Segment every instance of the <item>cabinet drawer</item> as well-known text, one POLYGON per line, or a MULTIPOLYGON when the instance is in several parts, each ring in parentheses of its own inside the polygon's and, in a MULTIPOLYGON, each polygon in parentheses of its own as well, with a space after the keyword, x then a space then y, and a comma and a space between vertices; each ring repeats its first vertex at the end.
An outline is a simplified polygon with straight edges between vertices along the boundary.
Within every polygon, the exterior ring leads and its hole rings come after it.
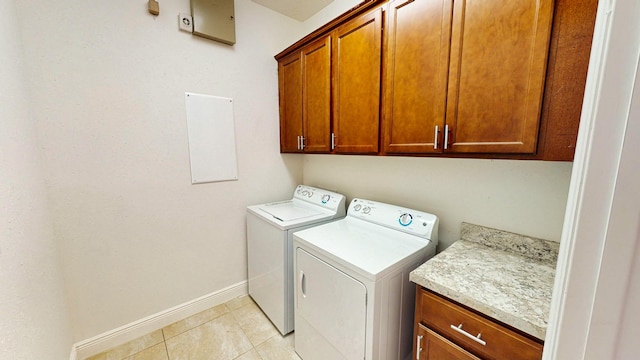
POLYGON ((418 293, 418 307, 417 320, 463 348, 483 358, 516 360, 517 359, 528 360, 541 359, 543 345, 534 341, 484 317, 462 307, 444 298, 419 288, 418 293), (468 336, 461 332, 467 332, 468 336))
POLYGON ((482 360, 461 348, 452 342, 420 324, 418 324, 417 346, 415 359, 436 360, 482 360))

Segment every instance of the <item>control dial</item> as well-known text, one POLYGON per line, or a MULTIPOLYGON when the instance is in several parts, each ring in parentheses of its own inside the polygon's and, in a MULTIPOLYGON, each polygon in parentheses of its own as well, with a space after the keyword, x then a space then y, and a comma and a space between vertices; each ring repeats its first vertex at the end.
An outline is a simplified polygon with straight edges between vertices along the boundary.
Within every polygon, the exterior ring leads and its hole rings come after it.
POLYGON ((361 211, 359 210, 363 207, 359 204, 357 204, 354 206, 354 210, 357 211, 361 211))
POLYGON ((409 226, 412 222, 413 218, 411 214, 407 213, 405 213, 401 215, 398 220, 401 226, 409 226))
POLYGON ((328 194, 326 194, 322 196, 321 201, 324 204, 328 203, 329 199, 330 201, 331 196, 328 194))
POLYGON ((369 206, 365 206, 362 211, 363 211, 364 214, 369 214, 371 212, 371 208, 369 206))

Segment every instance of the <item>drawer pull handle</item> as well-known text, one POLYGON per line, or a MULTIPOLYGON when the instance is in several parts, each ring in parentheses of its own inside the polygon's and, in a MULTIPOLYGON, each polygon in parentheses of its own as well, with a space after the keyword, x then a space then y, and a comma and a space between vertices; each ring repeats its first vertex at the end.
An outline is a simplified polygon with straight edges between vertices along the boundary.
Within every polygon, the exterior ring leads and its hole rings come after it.
POLYGON ((451 329, 471 339, 484 346, 486 346, 486 341, 485 341, 481 339, 480 340, 481 334, 480 332, 477 336, 474 336, 462 329, 462 323, 458 326, 450 325, 451 329))

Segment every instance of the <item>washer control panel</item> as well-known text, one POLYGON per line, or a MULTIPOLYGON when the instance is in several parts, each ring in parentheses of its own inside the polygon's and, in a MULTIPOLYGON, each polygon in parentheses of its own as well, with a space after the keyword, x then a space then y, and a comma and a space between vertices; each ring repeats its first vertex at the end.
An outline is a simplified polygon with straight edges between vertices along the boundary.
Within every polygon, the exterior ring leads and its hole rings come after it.
POLYGON ((299 184, 294 192, 294 200, 299 200, 314 204, 334 211, 344 207, 345 199, 344 195, 326 190, 299 184))
POLYGON ((433 240, 437 240, 438 232, 438 219, 435 215, 417 210, 405 208, 389 204, 368 200, 355 198, 351 202, 348 209, 347 216, 370 222, 390 228, 433 240))

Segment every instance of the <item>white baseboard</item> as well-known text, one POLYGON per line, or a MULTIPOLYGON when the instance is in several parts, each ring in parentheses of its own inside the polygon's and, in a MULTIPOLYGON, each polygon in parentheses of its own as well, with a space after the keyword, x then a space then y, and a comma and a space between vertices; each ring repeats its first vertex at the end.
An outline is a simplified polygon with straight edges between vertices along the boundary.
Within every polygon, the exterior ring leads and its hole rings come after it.
POLYGON ((210 308, 226 302, 236 297, 248 294, 247 282, 244 281, 215 292, 152 315, 88 339, 79 342, 73 345, 70 356, 70 360, 80 360, 98 354, 121 344, 123 344, 154 331, 210 308))

